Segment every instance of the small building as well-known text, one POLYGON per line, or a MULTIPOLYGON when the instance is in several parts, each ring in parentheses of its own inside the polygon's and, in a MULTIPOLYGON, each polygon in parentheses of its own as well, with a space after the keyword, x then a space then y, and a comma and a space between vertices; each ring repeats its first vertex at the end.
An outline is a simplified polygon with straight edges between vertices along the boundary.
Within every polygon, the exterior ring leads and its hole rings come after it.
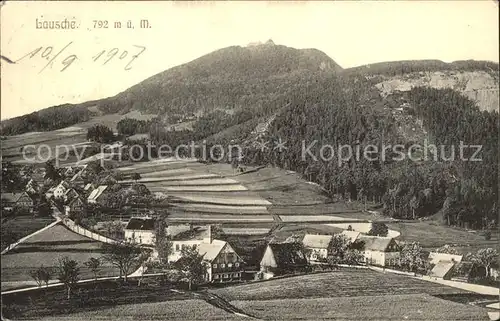
POLYGON ((66 216, 74 213, 83 212, 85 209, 85 204, 82 198, 78 196, 77 197, 72 199, 65 207, 66 216))
POLYGON ((127 224, 125 228, 125 240, 129 242, 135 242, 141 244, 154 245, 155 229, 155 219, 147 217, 143 218, 131 218, 127 224))
POLYGON ((67 190, 71 188, 70 187, 69 184, 65 181, 61 181, 55 188, 53 191, 53 197, 57 199, 62 198, 63 198, 67 190))
POLYGON ((431 277, 438 278, 448 280, 450 280, 452 276, 455 263, 448 261, 439 261, 431 270, 429 273, 430 278, 431 277))
POLYGON ((34 203, 32 198, 25 192, 20 192, 22 193, 1 193, 1 204, 3 209, 10 210, 14 208, 14 207, 18 207, 26 209, 31 211, 33 209, 34 203))
POLYGON ((40 188, 40 187, 36 181, 32 179, 30 179, 26 185, 25 187, 25 191, 29 194, 33 195, 38 193, 40 188))
POLYGON ((107 185, 100 185, 91 192, 87 199, 87 201, 89 204, 93 204, 100 203, 102 200, 104 193, 108 187, 107 185))
POLYGON ((67 189, 63 196, 64 201, 67 202, 68 202, 78 197, 79 197, 79 193, 73 188, 68 188, 70 189, 67 189))
POLYGON ((333 237, 332 235, 323 235, 305 234, 302 243, 306 249, 310 250, 309 256, 308 258, 310 262, 316 262, 323 261, 327 258, 328 252, 328 247, 333 237))
POLYGON ((367 236, 362 236, 358 237, 357 241, 362 241, 364 244, 364 249, 363 254, 365 259, 365 263, 370 265, 374 265, 383 266, 392 265, 398 261, 400 257, 400 250, 399 246, 394 239, 389 237, 367 236))
POLYGON ((444 253, 434 252, 430 252, 428 258, 430 263, 432 264, 436 264, 441 261, 448 262, 452 262, 457 263, 462 261, 463 256, 461 255, 457 255, 444 253))
POLYGON ((306 269, 308 265, 307 259, 305 254, 297 243, 269 243, 260 262, 260 277, 266 279, 270 278, 277 275, 285 274, 306 269))
POLYGON ((51 200, 54 196, 54 190, 56 189, 55 185, 54 187, 49 188, 45 194, 45 196, 47 200, 51 200))
POLYGON ((84 186, 83 190, 86 192, 90 192, 96 188, 99 187, 92 183, 88 183, 84 186))

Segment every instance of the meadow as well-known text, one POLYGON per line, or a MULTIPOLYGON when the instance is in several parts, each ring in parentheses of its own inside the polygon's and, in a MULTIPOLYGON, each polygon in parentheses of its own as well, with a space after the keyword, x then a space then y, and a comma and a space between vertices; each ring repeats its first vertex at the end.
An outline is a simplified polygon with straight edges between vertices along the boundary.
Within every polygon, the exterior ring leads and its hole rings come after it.
MULTIPOLYGON (((58 259, 66 256, 78 262, 80 269, 80 279, 85 279, 94 277, 91 271, 84 267, 83 263, 92 257, 98 258, 102 257, 101 247, 101 243, 72 232, 60 224, 58 224, 50 228, 29 238, 12 250, 2 255, 1 264, 1 274, 2 290, 26 286, 27 285, 37 285, 29 275, 31 271, 41 266, 52 268, 57 266, 58 259)), ((102 270, 98 277, 115 276, 119 274, 116 268, 104 262, 102 270)))
POLYGON ((440 299, 424 294, 407 294, 403 295, 379 295, 352 297, 318 298, 312 299, 276 299, 261 301, 234 301, 230 303, 236 307, 259 318, 266 320, 380 320, 420 320, 425 321, 430 320, 434 321, 443 320, 489 320, 486 309, 478 307, 465 305, 440 299))

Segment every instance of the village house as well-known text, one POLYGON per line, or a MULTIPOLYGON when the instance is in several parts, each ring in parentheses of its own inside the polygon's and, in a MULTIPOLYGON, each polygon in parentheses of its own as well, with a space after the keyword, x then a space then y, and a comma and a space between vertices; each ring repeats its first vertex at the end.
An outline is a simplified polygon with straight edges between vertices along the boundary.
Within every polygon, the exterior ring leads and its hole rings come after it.
POLYGON ((220 283, 241 281, 244 271, 244 263, 242 259, 229 243, 221 240, 213 239, 211 225, 206 228, 193 228, 181 230, 176 236, 171 236, 173 244, 173 252, 169 257, 169 262, 175 262, 182 259, 181 252, 183 248, 190 247, 197 249, 198 253, 203 256, 203 261, 206 267, 205 281, 210 282, 216 282, 220 283))
POLYGON ((67 189, 63 196, 64 201, 67 202, 68 202, 78 197, 79 197, 79 193, 73 188, 68 188, 70 189, 67 189))
POLYGON ((129 242, 133 242, 141 244, 153 245, 155 240, 155 219, 149 217, 139 218, 134 218, 130 219, 125 228, 125 240, 129 242))
MULTIPOLYGON (((429 276, 442 279, 448 280, 452 279, 453 275, 457 274, 458 270, 456 268, 458 263, 462 261, 463 256, 445 253, 434 252, 430 252, 428 257, 429 263, 433 265, 432 269, 429 272, 429 276)), ((468 279, 473 267, 473 265, 463 264, 459 266, 461 271, 460 273, 462 278, 468 279)))
POLYGON ((79 196, 78 196, 74 198, 65 206, 65 214, 68 215, 75 213, 82 212, 85 210, 85 204, 81 197, 79 196))
POLYGON ((57 199, 61 199, 65 197, 64 196, 68 189, 70 189, 70 188, 69 184, 65 181, 61 181, 54 189, 52 192, 52 196, 57 199))
POLYGON ((45 196, 47 200, 51 200, 52 199, 54 195, 54 191, 56 188, 56 186, 52 186, 54 187, 49 188, 45 194, 45 196))
POLYGON ((10 210, 16 207, 24 208, 32 212, 34 204, 33 200, 25 191, 20 193, 1 193, 1 202, 2 208, 6 210, 10 210))
POLYGON ((31 178, 36 182, 40 184, 44 182, 46 177, 45 178, 46 172, 45 168, 41 167, 38 167, 34 169, 31 175, 31 178))
POLYGON ((38 184, 35 180, 31 179, 30 179, 26 185, 25 187, 25 191, 29 194, 33 195, 38 193, 40 188, 38 184))
POLYGON ((308 257, 309 261, 312 263, 318 262, 326 260, 328 253, 328 247, 333 237, 332 235, 320 235, 306 234, 303 238, 302 242, 305 248, 309 250, 308 257))
POLYGON ((89 204, 93 204, 102 203, 104 194, 108 187, 107 185, 100 185, 91 192, 87 199, 87 201, 89 204))
POLYGON ((385 266, 389 265, 393 265, 399 260, 400 256, 400 250, 399 246, 393 238, 388 237, 368 236, 362 235, 356 239, 364 243, 364 249, 363 254, 365 259, 365 263, 371 265, 385 266))
POLYGON ((308 264, 306 256, 302 250, 298 247, 296 243, 269 243, 260 262, 260 267, 259 278, 266 279, 271 278, 278 275, 285 274, 297 271, 302 271, 307 268, 308 264))

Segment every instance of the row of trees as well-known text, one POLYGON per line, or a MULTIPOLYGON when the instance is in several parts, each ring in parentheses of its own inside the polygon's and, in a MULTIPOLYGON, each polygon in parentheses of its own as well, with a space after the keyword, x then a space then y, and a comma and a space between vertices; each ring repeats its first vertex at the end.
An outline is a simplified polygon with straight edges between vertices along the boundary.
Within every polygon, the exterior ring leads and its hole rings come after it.
POLYGON ((130 118, 124 118, 117 123, 117 130, 118 134, 123 135, 129 136, 141 133, 148 133, 152 124, 156 120, 141 120, 130 118))
POLYGON ((113 142, 115 138, 113 131, 111 129, 104 125, 98 125, 100 124, 90 127, 87 131, 87 140, 93 141, 99 143, 104 143, 104 144, 113 142))
POLYGON ((16 135, 28 132, 39 131, 49 131, 67 127, 82 122, 88 121, 92 115, 92 114, 85 105, 79 105, 66 104, 49 108, 29 114, 2 121, 1 125, 2 131, 2 135, 16 135))

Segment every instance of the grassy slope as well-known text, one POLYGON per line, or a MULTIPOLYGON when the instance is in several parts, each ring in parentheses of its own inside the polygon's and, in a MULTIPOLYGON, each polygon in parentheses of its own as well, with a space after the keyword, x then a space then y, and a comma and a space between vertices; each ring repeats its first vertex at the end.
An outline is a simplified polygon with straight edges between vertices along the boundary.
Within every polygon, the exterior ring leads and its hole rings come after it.
MULTIPOLYGON (((80 278, 83 279, 94 277, 91 271, 83 266, 83 263, 91 257, 99 257, 102 255, 100 249, 101 243, 90 239, 72 232, 61 225, 56 225, 28 239, 13 250, 3 255, 1 262, 2 274, 1 278, 2 282, 2 289, 11 288, 15 288, 24 281, 33 281, 29 274, 31 270, 38 268, 42 265, 46 267, 55 267, 59 258, 66 256, 77 261, 80 267, 80 278)), ((105 263, 99 276, 115 276, 119 273, 116 268, 105 263)))
POLYGON ((287 320, 291 319, 304 320, 319 319, 340 320, 488 320, 486 309, 444 300, 448 299, 462 302, 471 302, 485 298, 462 290, 399 275, 381 273, 369 270, 349 269, 342 269, 338 271, 284 278, 212 290, 212 292, 222 297, 247 313, 261 318, 277 320, 287 320))
POLYGON ((379 296, 375 295, 362 297, 345 297, 310 299, 299 299, 252 301, 235 301, 230 303, 237 307, 260 318, 276 320, 370 320, 468 320, 489 320, 485 309, 469 306, 440 299, 427 295, 393 295, 379 296))

